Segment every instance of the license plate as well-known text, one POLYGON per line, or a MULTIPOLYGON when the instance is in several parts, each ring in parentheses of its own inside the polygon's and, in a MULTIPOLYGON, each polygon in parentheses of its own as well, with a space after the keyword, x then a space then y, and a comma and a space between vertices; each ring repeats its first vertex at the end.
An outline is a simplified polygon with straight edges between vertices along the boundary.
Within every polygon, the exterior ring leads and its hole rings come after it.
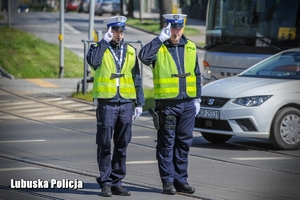
POLYGON ((220 112, 217 110, 201 109, 200 108, 200 112, 198 116, 199 117, 204 118, 215 119, 219 119, 220 117, 220 112))

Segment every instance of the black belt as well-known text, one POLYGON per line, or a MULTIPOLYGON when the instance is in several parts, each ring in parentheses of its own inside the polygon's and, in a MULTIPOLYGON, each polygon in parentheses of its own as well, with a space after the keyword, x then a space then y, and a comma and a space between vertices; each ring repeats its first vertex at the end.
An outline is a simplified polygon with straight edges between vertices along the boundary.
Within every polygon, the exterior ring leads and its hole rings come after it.
POLYGON ((191 75, 190 71, 189 73, 177 74, 171 74, 171 77, 177 77, 184 78, 190 75, 191 75))
POLYGON ((118 73, 112 73, 110 79, 112 79, 124 77, 124 74, 118 73))

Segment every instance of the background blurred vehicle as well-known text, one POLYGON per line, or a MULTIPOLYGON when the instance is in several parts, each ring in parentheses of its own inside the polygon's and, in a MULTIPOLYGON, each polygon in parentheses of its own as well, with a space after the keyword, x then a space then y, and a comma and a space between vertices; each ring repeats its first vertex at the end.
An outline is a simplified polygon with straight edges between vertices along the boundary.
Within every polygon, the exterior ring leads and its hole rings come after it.
POLYGON ((103 13, 101 8, 103 0, 95 0, 95 15, 103 16, 102 15, 103 13))
POLYGON ((80 0, 80 3, 79 3, 77 11, 80 13, 81 12, 83 12, 88 13, 89 11, 90 4, 90 0, 80 0))
POLYGON ((23 12, 27 13, 28 11, 29 13, 30 9, 28 5, 25 5, 23 4, 19 6, 17 10, 18 13, 23 12))
POLYGON ((80 0, 66 0, 66 6, 65 8, 66 12, 70 11, 74 11, 78 10, 78 7, 80 3, 80 0))
POLYGON ((201 109, 195 120, 195 131, 200 131, 204 139, 213 143, 223 143, 229 140, 232 136, 262 138, 268 138, 274 147, 285 150, 300 149, 300 48, 296 48, 281 52, 258 63, 238 75, 214 81, 203 86, 201 100, 201 109))
POLYGON ((119 14, 120 12, 120 0, 96 0, 97 2, 95 9, 95 14, 100 16, 105 13, 109 13, 113 15, 119 14))
POLYGON ((226 77, 234 76, 262 60, 283 50, 300 47, 300 36, 299 32, 300 26, 300 0, 291 0, 287 1, 281 0, 249 0, 245 1, 235 0, 228 0, 224 1, 214 0, 209 0, 207 6, 206 31, 206 35, 202 77, 203 84, 226 77))

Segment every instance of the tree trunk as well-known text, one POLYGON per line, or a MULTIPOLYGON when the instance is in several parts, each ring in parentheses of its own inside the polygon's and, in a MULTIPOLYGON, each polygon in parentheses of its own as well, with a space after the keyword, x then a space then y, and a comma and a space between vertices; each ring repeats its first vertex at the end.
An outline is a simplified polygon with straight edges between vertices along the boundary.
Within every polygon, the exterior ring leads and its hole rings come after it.
POLYGON ((124 15, 123 8, 123 0, 120 0, 120 15, 123 16, 124 15))
POLYGON ((160 14, 160 27, 162 30, 165 21, 164 17, 161 15, 166 14, 171 14, 172 12, 172 0, 159 0, 160 14))
POLYGON ((127 10, 128 12, 126 16, 129 18, 134 18, 133 12, 134 10, 133 0, 129 0, 127 7, 127 10))

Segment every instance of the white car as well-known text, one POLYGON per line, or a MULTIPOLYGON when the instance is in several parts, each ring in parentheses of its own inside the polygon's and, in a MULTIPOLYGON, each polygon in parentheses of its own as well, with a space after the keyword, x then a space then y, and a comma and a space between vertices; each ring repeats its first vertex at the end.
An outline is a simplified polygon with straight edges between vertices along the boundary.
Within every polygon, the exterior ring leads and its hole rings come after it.
POLYGON ((233 136, 260 138, 268 138, 275 148, 288 150, 300 148, 300 48, 296 48, 281 52, 266 59, 252 66, 237 76, 217 80, 205 85, 202 87, 201 110, 195 121, 195 131, 200 131, 203 137, 208 141, 214 143, 223 143, 229 140, 233 136))

